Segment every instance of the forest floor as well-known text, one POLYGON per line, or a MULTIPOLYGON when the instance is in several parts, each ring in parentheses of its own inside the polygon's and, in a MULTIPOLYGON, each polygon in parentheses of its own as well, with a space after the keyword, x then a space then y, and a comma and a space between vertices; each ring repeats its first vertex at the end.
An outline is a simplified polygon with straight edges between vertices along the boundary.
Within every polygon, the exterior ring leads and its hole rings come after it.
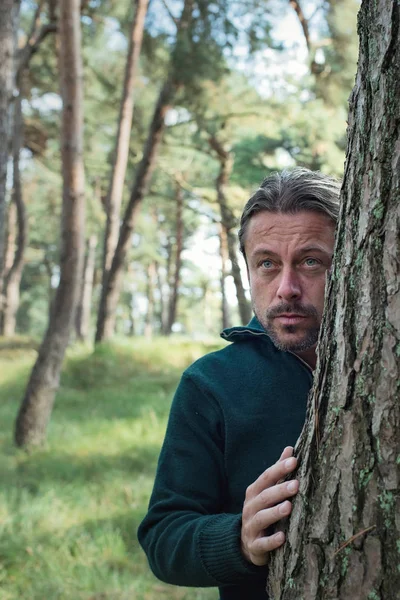
POLYGON ((198 343, 181 340, 122 340, 93 350, 82 346, 72 347, 65 362, 61 384, 52 417, 46 446, 29 454, 15 448, 12 437, 15 418, 36 353, 32 341, 21 339, 11 341, 0 341, 0 600, 153 600, 161 598, 181 600, 216 600, 217 590, 179 588, 161 583, 152 575, 136 538, 136 530, 146 510, 173 392, 184 367, 206 352, 221 346, 222 342, 198 343))

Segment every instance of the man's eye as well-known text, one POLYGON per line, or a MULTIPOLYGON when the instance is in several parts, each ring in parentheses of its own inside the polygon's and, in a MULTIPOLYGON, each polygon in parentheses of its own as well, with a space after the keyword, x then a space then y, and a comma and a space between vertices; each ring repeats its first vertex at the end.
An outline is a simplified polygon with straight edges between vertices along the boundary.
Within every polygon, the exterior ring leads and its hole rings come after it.
POLYGON ((319 263, 320 262, 313 258, 308 258, 304 261, 306 265, 312 267, 310 266, 315 266, 319 264, 319 263))
POLYGON ((262 267, 266 269, 270 269, 274 266, 273 265, 272 261, 267 259, 262 262, 262 267))

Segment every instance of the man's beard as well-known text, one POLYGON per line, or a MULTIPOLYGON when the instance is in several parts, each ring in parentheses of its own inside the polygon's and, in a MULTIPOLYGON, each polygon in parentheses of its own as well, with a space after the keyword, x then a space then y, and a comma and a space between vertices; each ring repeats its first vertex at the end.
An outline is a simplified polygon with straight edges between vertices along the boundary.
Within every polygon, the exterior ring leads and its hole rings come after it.
MULTIPOLYGON (((296 303, 292 304, 286 303, 282 303, 272 308, 267 310, 264 317, 258 314, 254 305, 253 308, 257 318, 266 331, 276 347, 280 350, 295 352, 299 352, 307 350, 313 347, 318 341, 320 325, 316 309, 312 306, 305 306, 296 303), (312 326, 304 332, 304 338, 296 342, 291 342, 280 339, 280 335, 274 325, 274 318, 285 313, 292 313, 303 316, 312 317, 316 325, 312 326)), ((298 330, 298 325, 294 324, 292 325, 281 325, 281 330, 289 334, 295 334, 298 330)))

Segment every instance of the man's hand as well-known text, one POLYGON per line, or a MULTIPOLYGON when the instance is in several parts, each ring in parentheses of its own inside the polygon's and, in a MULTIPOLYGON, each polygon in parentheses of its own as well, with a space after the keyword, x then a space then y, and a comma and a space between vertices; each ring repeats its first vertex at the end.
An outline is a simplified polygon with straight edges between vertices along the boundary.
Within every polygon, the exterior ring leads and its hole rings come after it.
POLYGON ((291 513, 292 503, 286 499, 293 496, 298 492, 299 482, 295 480, 278 484, 289 473, 295 470, 297 463, 297 459, 293 457, 293 447, 286 447, 277 463, 264 471, 258 479, 247 488, 242 517, 241 541, 242 553, 248 561, 258 566, 265 565, 268 560, 268 553, 280 547, 285 542, 285 536, 282 531, 272 535, 265 535, 265 530, 270 526, 291 513))

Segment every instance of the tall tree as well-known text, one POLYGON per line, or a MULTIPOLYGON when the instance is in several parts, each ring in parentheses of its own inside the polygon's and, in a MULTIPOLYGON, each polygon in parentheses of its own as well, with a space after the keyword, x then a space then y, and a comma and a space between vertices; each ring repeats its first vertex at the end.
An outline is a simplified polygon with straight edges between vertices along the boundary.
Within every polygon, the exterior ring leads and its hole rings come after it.
POLYGON ((271 600, 325 599, 382 600, 399 598, 400 584, 399 553, 400 525, 400 413, 399 394, 400 368, 400 104, 400 7, 397 0, 363 0, 359 15, 360 52, 356 82, 350 101, 347 156, 334 265, 327 292, 327 300, 314 387, 306 424, 298 445, 300 490, 294 504, 285 546, 271 559, 269 585, 271 600))
POLYGON ((177 58, 183 46, 188 44, 188 31, 192 16, 194 0, 185 0, 180 20, 177 24, 177 40, 172 56, 170 69, 162 86, 155 108, 143 154, 143 157, 138 168, 135 180, 120 230, 119 238, 110 269, 101 291, 95 340, 99 342, 111 337, 114 331, 115 314, 120 292, 120 286, 126 254, 129 246, 138 211, 148 186, 165 129, 165 116, 172 103, 174 95, 180 83, 180 79, 177 67, 177 58))
POLYGON ((219 226, 220 254, 221 262, 221 276, 220 280, 221 290, 221 321, 222 329, 225 329, 231 326, 231 323, 229 307, 226 290, 226 280, 228 272, 227 267, 227 263, 229 258, 227 234, 226 228, 221 222, 219 226))
POLYGON ((226 191, 233 164, 233 158, 230 152, 223 144, 215 134, 209 138, 209 144, 216 154, 220 164, 220 170, 216 182, 218 205, 219 203, 221 214, 221 221, 226 231, 229 257, 231 262, 231 269, 236 291, 239 313, 241 322, 244 326, 250 321, 251 315, 251 308, 249 302, 246 297, 241 274, 240 266, 238 260, 238 253, 236 231, 236 220, 229 206, 226 191))
POLYGON ((44 441, 47 427, 59 382, 60 372, 74 317, 81 279, 84 250, 84 179, 83 156, 83 108, 82 69, 80 16, 80 0, 64 0, 60 5, 59 29, 60 41, 59 62, 61 95, 63 100, 61 145, 63 180, 63 192, 61 226, 61 244, 60 281, 51 311, 48 328, 37 357, 16 422, 15 439, 18 446, 38 445, 44 441))
POLYGON ((175 187, 176 201, 176 224, 175 233, 174 256, 173 276, 170 288, 168 311, 168 315, 165 332, 169 336, 172 332, 172 327, 176 320, 177 314, 179 287, 181 279, 182 261, 182 254, 184 246, 184 233, 183 210, 183 190, 178 180, 175 187))
MULTIPOLYGON (((16 213, 16 236, 12 230, 7 231, 6 245, 11 261, 9 265, 4 265, 2 299, 0 303, 0 334, 10 336, 15 333, 16 315, 19 306, 20 292, 20 285, 24 262, 24 256, 27 244, 27 219, 21 178, 20 157, 24 139, 24 121, 22 111, 22 100, 24 96, 24 87, 23 82, 26 77, 30 61, 47 35, 56 30, 56 22, 41 23, 41 14, 43 10, 44 0, 40 0, 34 13, 31 26, 23 46, 18 52, 15 62, 15 74, 14 81, 15 89, 13 106, 12 143, 13 186, 11 198, 8 209, 16 213), (7 239, 10 233, 12 239, 7 239), (15 236, 15 243, 12 241, 15 236)), ((9 219, 10 225, 13 219, 9 219)))
POLYGON ((117 243, 120 223, 120 213, 123 191, 128 160, 130 137, 134 105, 134 87, 143 37, 144 23, 148 5, 148 0, 135 0, 135 13, 130 30, 128 51, 124 79, 123 90, 117 128, 117 133, 113 157, 109 188, 106 200, 106 227, 104 239, 103 274, 103 287, 105 284, 117 243))
POLYGON ((15 44, 20 1, 16 0, 3 0, 0 5, 0 304, 2 300, 3 273, 4 265, 5 239, 6 205, 6 190, 7 168, 9 153, 9 145, 11 129, 10 107, 12 101, 15 65, 15 44))
MULTIPOLYGON (((24 257, 24 253, 27 241, 27 229, 25 205, 23 200, 20 170, 20 153, 22 145, 22 107, 21 109, 22 100, 20 94, 14 101, 12 154, 13 160, 13 179, 12 206, 16 208, 16 217, 17 235, 10 230, 8 233, 16 237, 15 249, 11 264, 5 270, 4 279, 3 300, 3 304, 0 317, 0 331, 3 335, 8 336, 15 335, 16 315, 19 303, 20 284, 23 266, 24 257)), ((10 239, 7 244, 12 250, 14 245, 10 239)))
POLYGON ((82 341, 87 341, 89 334, 91 309, 92 303, 92 297, 95 269, 96 258, 97 236, 93 234, 89 238, 86 243, 86 252, 83 271, 82 282, 80 288, 79 300, 77 305, 75 323, 75 327, 77 338, 82 341))

